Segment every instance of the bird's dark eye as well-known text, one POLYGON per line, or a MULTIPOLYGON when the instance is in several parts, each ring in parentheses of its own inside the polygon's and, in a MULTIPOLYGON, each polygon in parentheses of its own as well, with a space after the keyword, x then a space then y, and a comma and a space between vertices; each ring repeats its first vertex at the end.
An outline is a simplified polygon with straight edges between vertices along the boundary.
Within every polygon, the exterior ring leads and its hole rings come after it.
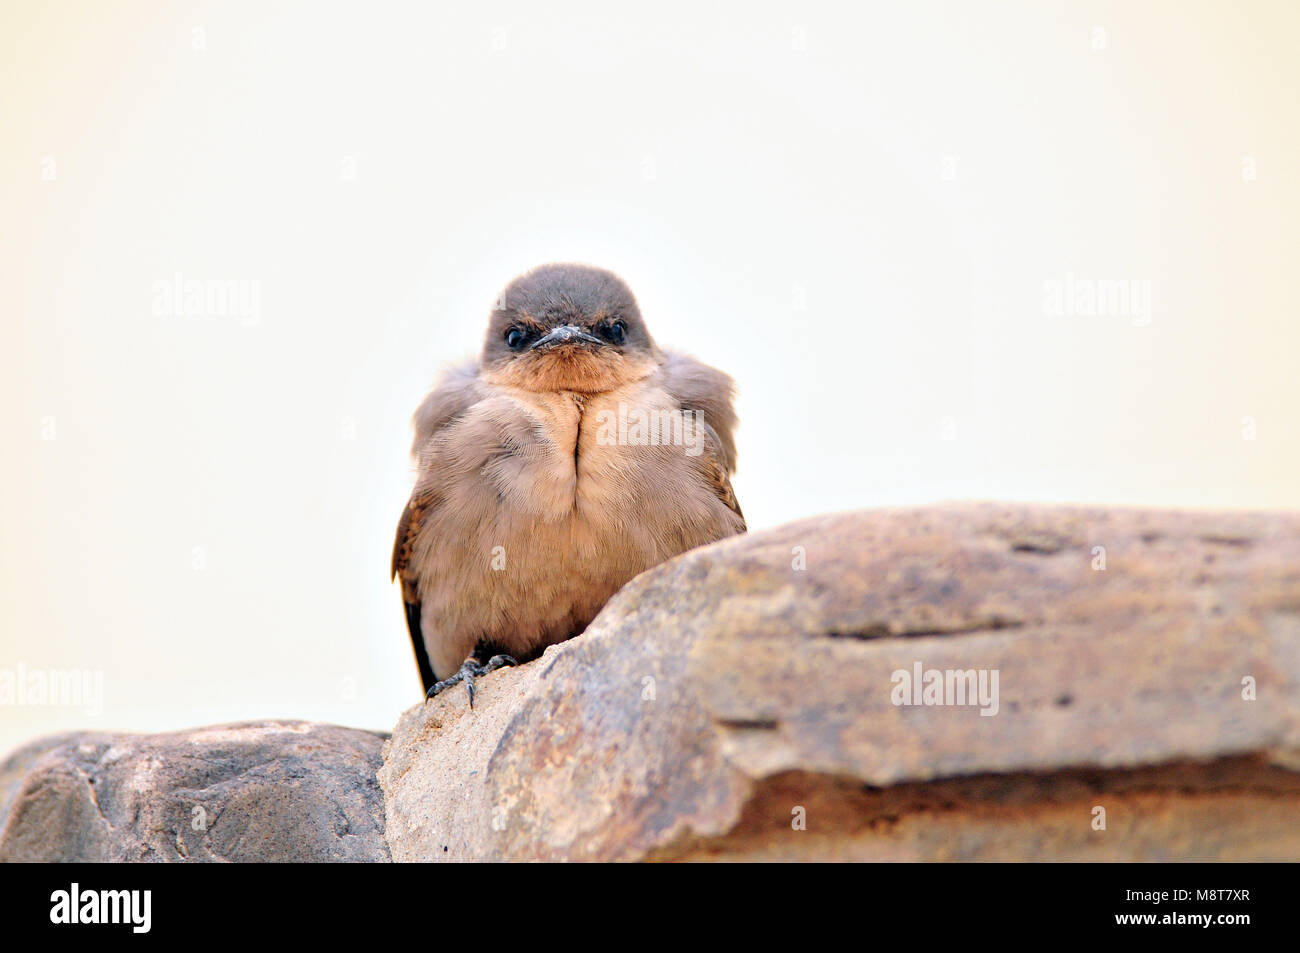
POLYGON ((523 345, 525 338, 524 334, 518 327, 512 327, 506 332, 505 339, 508 346, 513 350, 517 350, 523 345))
POLYGON ((612 343, 619 345, 624 343, 626 332, 626 324, 621 320, 615 322, 607 328, 607 336, 612 343))

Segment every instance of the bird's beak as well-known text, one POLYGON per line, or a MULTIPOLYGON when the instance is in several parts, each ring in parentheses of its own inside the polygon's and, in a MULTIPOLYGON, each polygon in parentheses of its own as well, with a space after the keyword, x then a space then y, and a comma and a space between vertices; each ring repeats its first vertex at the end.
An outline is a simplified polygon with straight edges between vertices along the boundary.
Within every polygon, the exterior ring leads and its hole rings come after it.
POLYGON ((553 329, 530 346, 530 350, 546 350, 557 346, 581 344, 601 345, 605 342, 576 325, 567 325, 553 329))

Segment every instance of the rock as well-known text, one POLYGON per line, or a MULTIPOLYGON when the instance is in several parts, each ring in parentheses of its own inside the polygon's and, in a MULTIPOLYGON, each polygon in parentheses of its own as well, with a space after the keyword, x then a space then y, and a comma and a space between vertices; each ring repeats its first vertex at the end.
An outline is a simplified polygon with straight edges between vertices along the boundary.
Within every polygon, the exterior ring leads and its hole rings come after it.
POLYGON ((304 722, 266 722, 226 725, 168 734, 69 734, 44 739, 18 750, 0 765, 0 861, 387 861, 382 795, 375 778, 384 737, 368 732, 304 722))
POLYGON ((1300 515, 1191 513, 984 504, 886 510, 826 516, 727 540, 676 558, 628 583, 580 638, 550 648, 540 660, 482 678, 472 711, 461 686, 405 712, 389 742, 372 733, 297 722, 262 722, 159 735, 73 734, 35 741, 0 764, 0 860, 1291 860, 1300 860, 1300 515), (971 673, 972 697, 908 698, 903 690, 916 672, 971 673))
POLYGON ((394 860, 888 859, 939 860, 1298 860, 1300 844, 1300 515, 1214 514, 985 504, 874 511, 815 518, 698 549, 641 575, 615 596, 581 638, 553 647, 537 662, 483 679, 472 711, 461 687, 404 714, 387 746, 379 776, 385 792, 388 840, 394 860), (997 673, 997 705, 895 705, 896 672, 911 673, 919 669, 997 673))

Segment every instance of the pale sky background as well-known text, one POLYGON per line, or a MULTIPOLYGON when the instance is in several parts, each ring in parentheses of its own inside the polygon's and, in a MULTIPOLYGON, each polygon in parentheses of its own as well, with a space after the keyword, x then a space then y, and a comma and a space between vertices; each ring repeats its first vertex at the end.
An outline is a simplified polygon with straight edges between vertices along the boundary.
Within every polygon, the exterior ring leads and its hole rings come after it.
POLYGON ((517 272, 547 260, 582 260, 617 270, 633 286, 655 338, 729 371, 740 384, 738 495, 753 530, 829 510, 966 498, 1295 509, 1300 503, 1300 335, 1296 297, 1300 260, 1300 8, 1294 2, 783 4, 654 3, 617 15, 608 4, 114 3, 0 3, 0 291, 3 302, 0 505, 0 670, 77 668, 103 674, 103 708, 0 705, 0 752, 39 734, 75 728, 157 730, 261 717, 297 717, 386 730, 421 694, 389 561, 393 529, 410 487, 409 416, 443 363, 477 351, 494 294, 517 272), (154 290, 180 273, 185 281, 238 281, 259 294, 255 315, 166 313, 154 290), (1149 314, 1050 315, 1048 289, 1130 280, 1151 291, 1149 314))

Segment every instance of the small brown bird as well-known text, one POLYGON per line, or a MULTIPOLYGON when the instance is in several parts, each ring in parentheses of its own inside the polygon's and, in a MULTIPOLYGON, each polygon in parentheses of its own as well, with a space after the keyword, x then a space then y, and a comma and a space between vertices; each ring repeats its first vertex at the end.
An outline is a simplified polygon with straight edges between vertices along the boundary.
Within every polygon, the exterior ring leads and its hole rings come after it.
POLYGON ((555 264, 536 268, 511 282, 495 304, 480 359, 448 370, 414 415, 416 485, 397 528, 391 571, 400 578, 409 630, 427 698, 463 680, 473 705, 474 677, 537 656, 546 646, 580 634, 609 598, 633 576, 681 552, 746 530, 730 481, 736 462, 732 378, 693 359, 657 348, 626 283, 609 271, 581 265, 555 264))

